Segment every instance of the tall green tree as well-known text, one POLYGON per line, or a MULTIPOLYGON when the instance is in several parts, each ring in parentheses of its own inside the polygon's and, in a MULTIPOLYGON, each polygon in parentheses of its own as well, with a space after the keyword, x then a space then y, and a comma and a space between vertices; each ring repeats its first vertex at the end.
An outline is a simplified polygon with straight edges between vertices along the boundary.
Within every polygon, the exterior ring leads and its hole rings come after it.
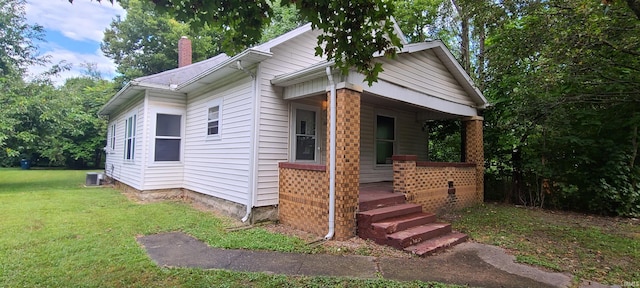
MULTIPOLYGON (((337 67, 347 74, 351 67, 364 74, 370 83, 376 80, 378 74, 382 69, 382 65, 373 61, 373 55, 380 52, 390 57, 396 56, 396 48, 402 46, 401 41, 395 33, 391 17, 395 10, 394 1, 382 0, 353 1, 347 0, 322 1, 308 0, 294 1, 290 0, 281 0, 283 6, 294 4, 301 16, 311 23, 313 27, 324 31, 318 38, 317 55, 325 55, 330 60, 334 60, 337 67)), ((203 0, 184 1, 180 0, 151 0, 158 11, 165 11, 173 15, 175 19, 186 23, 190 23, 191 27, 201 28, 216 27, 223 29, 225 35, 223 44, 226 52, 232 54, 259 42, 264 28, 268 25, 275 12, 267 0, 250 1, 230 0, 207 1, 203 0)))
POLYGON ((640 171, 638 167, 638 112, 640 108, 640 38, 640 22, 629 6, 622 3, 614 3, 606 13, 600 3, 592 1, 568 1, 556 0, 522 4, 515 13, 509 15, 491 31, 488 41, 489 81, 486 93, 495 105, 487 114, 487 120, 490 124, 487 134, 488 159, 494 161, 489 172, 500 171, 509 173, 514 184, 506 200, 541 204, 544 200, 558 207, 612 214, 633 215, 640 213, 640 171))
POLYGON ((144 0, 124 0, 120 2, 127 13, 126 18, 118 17, 111 22, 110 28, 106 29, 101 49, 107 57, 113 59, 117 66, 117 71, 120 75, 116 80, 121 85, 134 78, 157 73, 178 67, 177 44, 179 39, 183 36, 189 37, 192 41, 193 61, 200 61, 211 57, 221 52, 222 35, 220 29, 204 28, 196 32, 186 23, 174 20, 170 15, 154 10, 154 3, 144 0))
POLYGON ((45 64, 47 59, 38 55, 37 50, 36 41, 42 41, 44 36, 42 26, 27 24, 25 10, 26 0, 0 0, 0 77, 13 73, 21 75, 25 72, 27 66, 37 64, 45 64))

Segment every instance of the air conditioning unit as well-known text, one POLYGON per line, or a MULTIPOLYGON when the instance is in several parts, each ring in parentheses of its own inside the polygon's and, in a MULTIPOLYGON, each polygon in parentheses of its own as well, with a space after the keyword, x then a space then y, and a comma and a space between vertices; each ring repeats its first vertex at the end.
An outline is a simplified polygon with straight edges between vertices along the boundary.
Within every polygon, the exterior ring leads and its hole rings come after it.
POLYGON ((85 185, 88 186, 99 186, 103 178, 103 174, 95 172, 87 172, 86 177, 86 181, 85 185))

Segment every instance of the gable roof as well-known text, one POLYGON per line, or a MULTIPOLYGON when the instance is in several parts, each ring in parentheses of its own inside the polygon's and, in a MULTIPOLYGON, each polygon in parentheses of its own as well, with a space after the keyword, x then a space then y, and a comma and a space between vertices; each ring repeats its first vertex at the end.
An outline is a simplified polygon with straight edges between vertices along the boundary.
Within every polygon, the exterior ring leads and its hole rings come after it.
MULTIPOLYGON (((271 49, 311 30, 311 24, 308 23, 271 40, 257 46, 245 50, 239 54, 231 57, 223 53, 208 59, 185 66, 150 75, 137 78, 130 81, 120 90, 102 107, 98 113, 100 115, 108 115, 116 111, 120 107, 138 95, 142 91, 149 89, 156 89, 172 91, 185 94, 194 91, 219 79, 233 72, 260 62, 272 56, 271 49)), ((404 45, 407 45, 406 38, 393 18, 394 25, 394 29, 404 45)))
MULTIPOLYGON (((481 109, 486 108, 488 102, 479 89, 475 85, 473 81, 462 67, 457 61, 443 42, 439 40, 424 42, 404 45, 402 49, 398 51, 398 55, 405 53, 414 53, 427 50, 432 50, 443 64, 466 92, 476 105, 476 107, 481 109)), ((272 84, 277 86, 284 87, 305 82, 320 77, 324 77, 326 68, 336 64, 332 61, 330 62, 320 62, 315 65, 308 67, 289 73, 277 76, 271 80, 272 84)), ((381 54, 374 56, 380 58, 385 57, 381 54)))

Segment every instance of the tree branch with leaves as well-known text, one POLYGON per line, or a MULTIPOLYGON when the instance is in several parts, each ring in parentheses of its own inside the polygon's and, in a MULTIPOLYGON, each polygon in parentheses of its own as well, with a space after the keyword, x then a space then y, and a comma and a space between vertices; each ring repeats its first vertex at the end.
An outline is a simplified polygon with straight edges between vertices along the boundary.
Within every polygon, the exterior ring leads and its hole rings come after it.
MULTIPOLYGON (((326 1, 304 0, 282 0, 281 5, 294 4, 301 15, 312 24, 313 28, 323 30, 322 34, 318 36, 318 44, 315 51, 318 56, 325 55, 329 61, 334 60, 337 66, 343 73, 348 73, 351 68, 364 74, 369 84, 377 80, 377 76, 382 70, 382 65, 374 61, 374 55, 381 54, 391 57, 395 56, 398 48, 402 47, 402 41, 395 32, 392 16, 395 10, 394 1, 388 0, 368 0, 360 1, 340 0, 326 1)), ((220 27, 225 33, 223 48, 231 55, 259 42, 264 27, 268 26, 274 11, 267 0, 246 1, 242 0, 148 0, 154 3, 159 11, 167 12, 177 20, 190 23, 193 28, 220 27)), ((113 4, 115 0, 107 0, 113 4)))

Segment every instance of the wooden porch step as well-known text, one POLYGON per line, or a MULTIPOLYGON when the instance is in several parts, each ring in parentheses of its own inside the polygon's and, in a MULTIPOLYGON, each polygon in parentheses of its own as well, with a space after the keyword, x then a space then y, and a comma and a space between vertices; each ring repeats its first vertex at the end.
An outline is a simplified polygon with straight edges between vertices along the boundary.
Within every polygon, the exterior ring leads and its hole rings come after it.
POLYGON ((400 249, 420 243, 433 238, 439 237, 446 234, 451 233, 451 225, 447 223, 431 223, 413 227, 387 235, 387 245, 400 249))
POLYGON ((413 254, 420 256, 426 256, 442 250, 455 245, 465 242, 469 237, 465 234, 457 232, 453 232, 448 234, 435 238, 427 240, 423 242, 404 248, 404 250, 413 254))

